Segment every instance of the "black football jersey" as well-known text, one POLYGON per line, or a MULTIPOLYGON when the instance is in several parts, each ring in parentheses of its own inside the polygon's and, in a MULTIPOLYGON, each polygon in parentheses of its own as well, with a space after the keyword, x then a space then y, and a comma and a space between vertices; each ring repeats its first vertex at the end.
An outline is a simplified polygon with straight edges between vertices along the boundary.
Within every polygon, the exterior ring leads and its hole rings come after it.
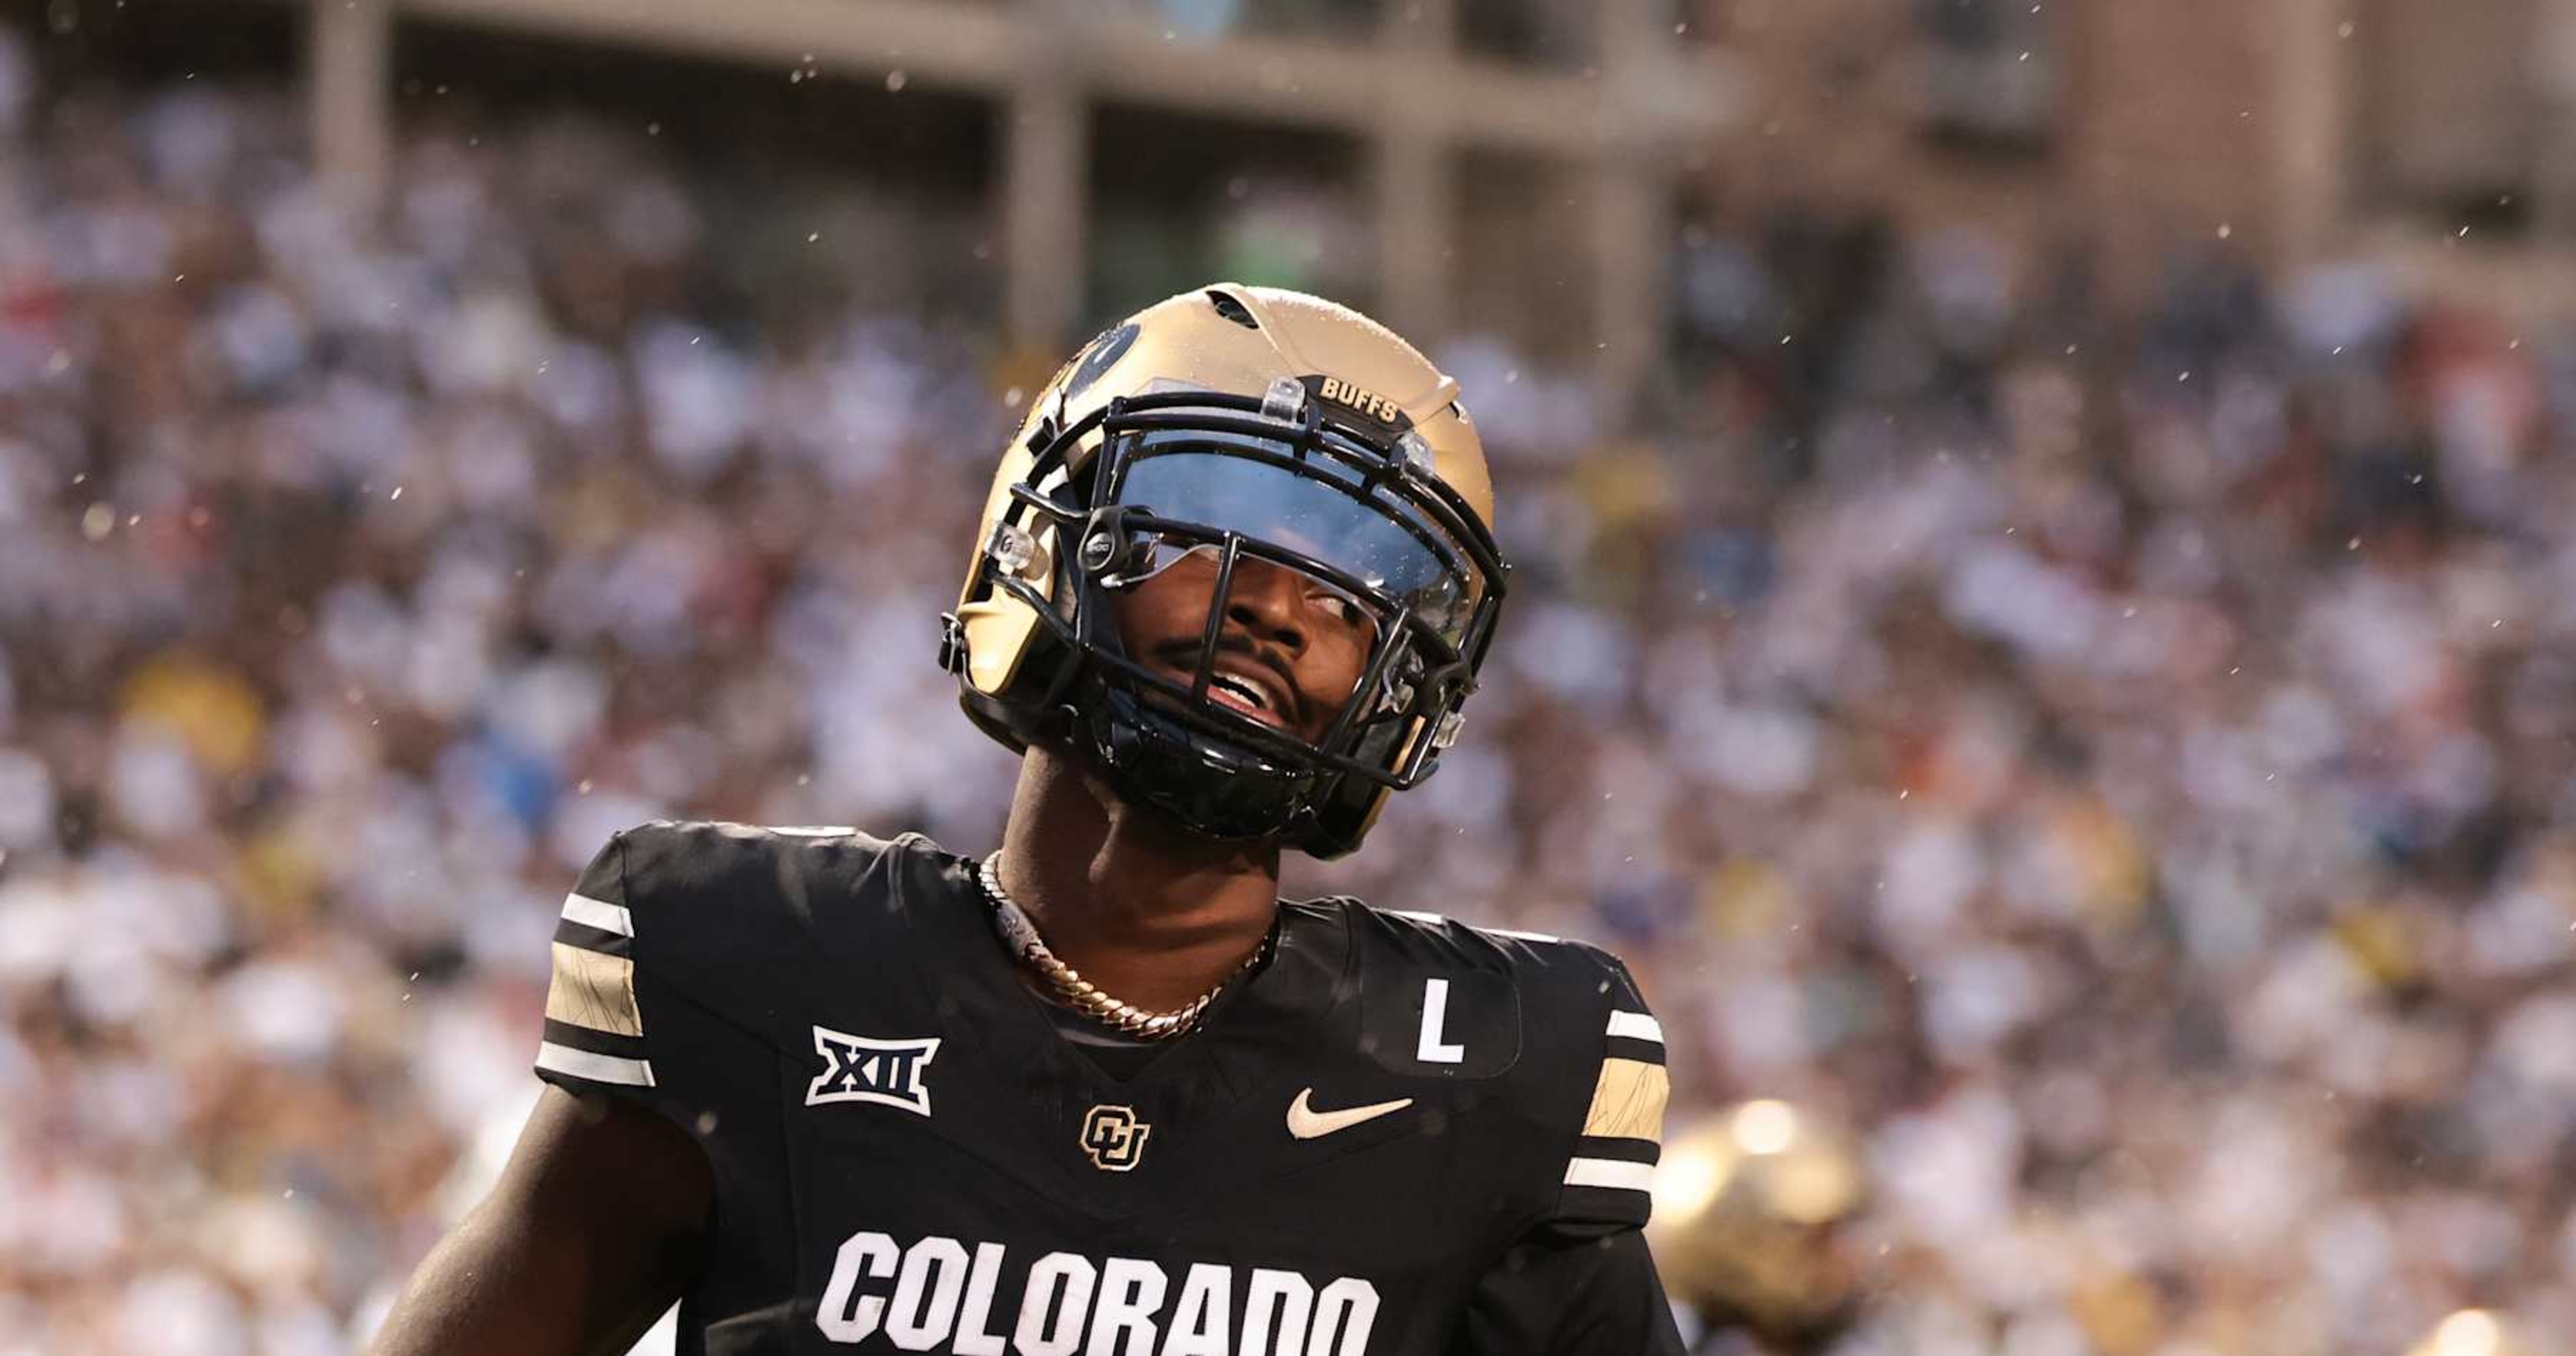
POLYGON ((1682 1350, 1641 1238, 1667 1087, 1660 1030, 1619 961, 1587 945, 1372 909, 1347 898, 1285 903, 1266 961, 1219 996, 1200 1025, 1120 1079, 1066 1037, 1000 944, 971 862, 912 834, 888 842, 845 830, 657 823, 621 832, 595 858, 562 908, 538 1074, 570 1090, 638 1100, 694 1135, 713 1165, 712 1261, 683 1303, 681 1350, 719 1353, 928 1352, 974 1356, 1656 1356, 1682 1350))

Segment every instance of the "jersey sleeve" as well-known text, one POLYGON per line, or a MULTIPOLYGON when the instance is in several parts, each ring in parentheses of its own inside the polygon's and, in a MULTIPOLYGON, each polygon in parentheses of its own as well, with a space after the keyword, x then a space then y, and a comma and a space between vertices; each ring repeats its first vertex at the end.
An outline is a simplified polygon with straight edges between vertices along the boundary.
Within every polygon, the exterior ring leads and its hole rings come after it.
POLYGON ((773 890, 753 889, 752 881, 779 878, 765 843, 713 830, 658 822, 621 831, 593 858, 563 902, 551 947, 551 972, 536 1068, 539 1077, 575 1093, 608 1095, 643 1104, 696 1135, 764 1109, 760 1083, 776 1066, 778 1037, 766 1029, 759 982, 764 957, 775 988, 779 957, 799 953, 789 921, 773 890))
POLYGON ((811 1034, 798 1016, 814 1007, 813 995, 848 972, 819 958, 828 951, 815 909, 842 905, 888 857, 890 845, 849 830, 775 829, 710 821, 653 821, 617 832, 593 858, 563 900, 551 947, 551 973, 536 1064, 538 1077, 577 1093, 609 1095, 644 1104, 702 1138, 720 1123, 735 1129, 775 1116, 774 1084, 780 1059, 801 1057, 811 1034))
POLYGON ((646 1101, 660 1087, 636 982, 636 911, 630 904, 626 873, 627 833, 619 832, 592 858, 563 902, 551 948, 551 973, 545 1007, 543 1035, 535 1064, 538 1077, 574 1092, 605 1092, 646 1101))
POLYGON ((1587 1020, 1592 1026, 1583 1063, 1590 1076, 1577 1082, 1589 1091, 1581 1100, 1581 1120, 1557 1185, 1557 1207, 1548 1224, 1553 1233, 1580 1238, 1643 1227, 1650 1215, 1652 1174, 1659 1157, 1669 1087, 1662 1030, 1624 966, 1605 952, 1590 952, 1600 967, 1587 1020))
POLYGON ((1594 1239, 1532 1238, 1515 1247, 1477 1282, 1448 1356, 1684 1356, 1675 1319, 1642 1234, 1629 1229, 1594 1239))

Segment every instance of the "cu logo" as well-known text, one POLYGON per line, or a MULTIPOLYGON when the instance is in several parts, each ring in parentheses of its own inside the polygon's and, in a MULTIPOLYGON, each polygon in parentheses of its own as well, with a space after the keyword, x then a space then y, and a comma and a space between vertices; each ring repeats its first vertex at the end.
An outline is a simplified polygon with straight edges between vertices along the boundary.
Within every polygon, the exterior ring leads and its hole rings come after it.
POLYGON ((1086 1114, 1081 1133, 1082 1147, 1095 1166, 1103 1170, 1123 1172, 1133 1169, 1138 1163, 1151 1126, 1138 1121, 1131 1106, 1097 1105, 1086 1114))

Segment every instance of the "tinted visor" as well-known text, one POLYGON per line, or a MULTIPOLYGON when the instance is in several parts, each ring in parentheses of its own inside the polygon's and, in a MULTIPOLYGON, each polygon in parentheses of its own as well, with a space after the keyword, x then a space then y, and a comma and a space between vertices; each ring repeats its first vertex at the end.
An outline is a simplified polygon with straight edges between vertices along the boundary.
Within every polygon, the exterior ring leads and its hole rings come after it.
MULTIPOLYGON (((1124 468, 1117 502, 1160 519, 1229 532, 1309 557, 1370 591, 1359 599, 1374 613, 1388 602, 1403 608, 1456 649, 1485 591, 1485 580, 1451 536, 1399 494, 1366 484, 1359 470, 1328 454, 1295 459, 1285 444, 1201 434, 1158 433, 1145 436, 1124 468)), ((1206 542, 1174 535, 1154 542, 1148 574, 1206 542)))

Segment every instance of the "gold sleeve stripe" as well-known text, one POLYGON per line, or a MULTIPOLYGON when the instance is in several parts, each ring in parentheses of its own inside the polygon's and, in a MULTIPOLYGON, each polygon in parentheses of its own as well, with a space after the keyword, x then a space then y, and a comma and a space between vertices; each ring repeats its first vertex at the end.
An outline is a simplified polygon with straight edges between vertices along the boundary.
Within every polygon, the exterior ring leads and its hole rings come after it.
POLYGON ((633 988, 634 968, 632 958, 611 956, 558 942, 552 946, 552 975, 546 1003, 547 1018, 601 1032, 627 1036, 641 1036, 640 1014, 633 988))
POLYGON ((649 1061, 611 1056, 575 1049, 551 1042, 542 1042, 536 1064, 538 1068, 601 1083, 646 1087, 656 1086, 649 1061))
POLYGON ((569 921, 631 938, 634 934, 629 910, 624 907, 573 893, 567 896, 560 915, 569 921))
POLYGON ((1642 1061, 1612 1058, 1604 1061, 1582 1133, 1587 1136, 1660 1141, 1663 1118, 1669 1094, 1669 1079, 1664 1066, 1642 1061))
POLYGON ((1639 1012, 1615 1011, 1610 1014, 1607 1030, 1609 1036, 1636 1039, 1662 1044, 1664 1039, 1658 1020, 1650 1014, 1639 1012))
POLYGON ((1616 1188, 1643 1191, 1651 1191, 1654 1168, 1651 1164, 1578 1157, 1570 1160, 1564 1181, 1565 1185, 1616 1188))

